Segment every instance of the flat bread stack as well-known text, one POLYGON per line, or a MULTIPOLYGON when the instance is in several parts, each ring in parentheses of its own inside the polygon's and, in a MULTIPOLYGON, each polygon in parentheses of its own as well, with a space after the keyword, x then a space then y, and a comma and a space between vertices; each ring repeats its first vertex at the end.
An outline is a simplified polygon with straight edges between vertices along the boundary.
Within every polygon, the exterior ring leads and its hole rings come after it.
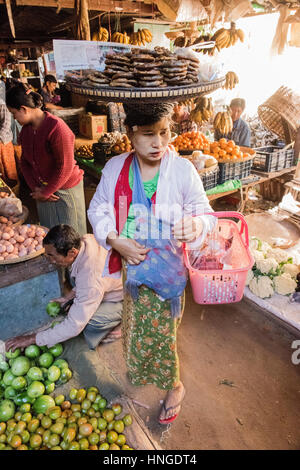
POLYGON ((163 77, 160 71, 160 63, 157 59, 155 53, 148 54, 147 51, 141 51, 138 53, 133 53, 131 59, 135 76, 138 83, 138 87, 146 88, 159 87, 164 86, 163 77))
POLYGON ((109 85, 114 87, 131 88, 137 86, 137 83, 134 76, 132 72, 132 66, 130 58, 127 54, 123 54, 116 53, 112 54, 107 54, 105 63, 106 67, 104 73, 108 78, 110 80, 109 85))

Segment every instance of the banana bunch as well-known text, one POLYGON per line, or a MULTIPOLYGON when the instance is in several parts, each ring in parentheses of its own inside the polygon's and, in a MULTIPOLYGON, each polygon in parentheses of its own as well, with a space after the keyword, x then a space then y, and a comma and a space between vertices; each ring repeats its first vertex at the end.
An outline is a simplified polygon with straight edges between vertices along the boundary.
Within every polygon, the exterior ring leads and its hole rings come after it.
POLYGON ((201 97, 196 100, 195 101, 196 107, 192 110, 190 114, 191 120, 199 124, 209 121, 213 114, 212 98, 202 97, 201 97))
POLYGON ((222 48, 227 48, 236 44, 236 43, 239 39, 242 42, 244 42, 244 38, 245 36, 243 30, 239 29, 236 29, 235 24, 231 22, 231 28, 229 29, 222 28, 217 31, 216 32, 212 37, 211 40, 215 42, 215 46, 219 52, 222 48))
POLYGON ((224 111, 226 112, 218 112, 215 117, 213 125, 214 125, 214 129, 219 131, 221 134, 226 135, 230 133, 232 131, 233 127, 233 122, 229 111, 224 111))
POLYGON ((152 34, 148 29, 144 29, 140 30, 140 28, 138 31, 131 34, 130 37, 130 44, 135 45, 141 46, 142 45, 146 46, 146 43, 151 43, 152 41, 152 34))
POLYGON ((94 32, 92 36, 92 40, 94 41, 98 41, 107 42, 109 37, 109 34, 107 29, 102 27, 100 27, 99 31, 94 32))
POLYGON ((129 37, 125 31, 124 34, 119 32, 114 32, 112 36, 112 42, 116 42, 124 44, 129 44, 130 42, 130 35, 129 37))
POLYGON ((233 89, 239 82, 238 76, 237 76, 235 72, 231 71, 227 72, 227 73, 225 77, 226 79, 225 86, 224 84, 223 88, 228 89, 233 89))

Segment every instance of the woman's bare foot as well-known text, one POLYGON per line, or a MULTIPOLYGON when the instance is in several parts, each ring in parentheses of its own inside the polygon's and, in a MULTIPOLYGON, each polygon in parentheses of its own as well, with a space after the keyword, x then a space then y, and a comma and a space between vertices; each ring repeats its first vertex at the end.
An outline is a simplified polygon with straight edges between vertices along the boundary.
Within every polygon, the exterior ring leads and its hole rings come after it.
POLYGON ((168 391, 167 395, 164 401, 161 412, 159 417, 159 421, 162 421, 170 419, 175 415, 176 415, 180 412, 181 404, 185 394, 185 389, 181 381, 174 389, 168 391))
POLYGON ((104 343, 109 343, 121 338, 121 325, 119 325, 112 330, 109 333, 102 341, 104 343))

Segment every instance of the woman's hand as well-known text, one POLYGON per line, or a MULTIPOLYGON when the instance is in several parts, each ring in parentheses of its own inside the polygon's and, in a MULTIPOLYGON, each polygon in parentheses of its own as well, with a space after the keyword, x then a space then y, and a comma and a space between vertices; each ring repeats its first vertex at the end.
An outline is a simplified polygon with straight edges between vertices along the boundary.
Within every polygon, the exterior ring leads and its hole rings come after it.
POLYGON ((108 236, 107 241, 112 247, 114 249, 120 253, 120 254, 125 260, 129 264, 134 264, 136 265, 145 260, 146 255, 150 250, 150 248, 146 248, 134 240, 131 239, 115 238, 108 236))
POLYGON ((196 240, 201 234, 203 230, 203 223, 200 217, 184 216, 182 220, 177 223, 173 228, 173 234, 176 239, 181 242, 186 243, 190 243, 196 240))
POLYGON ((23 349, 28 346, 36 343, 36 334, 34 333, 35 334, 17 336, 6 341, 5 344, 6 351, 12 350, 12 352, 17 348, 23 349))
POLYGON ((48 197, 45 197, 42 193, 42 192, 41 188, 38 187, 37 186, 31 194, 32 198, 38 201, 43 202, 47 201, 54 202, 55 202, 60 199, 59 196, 57 196, 54 194, 48 197))

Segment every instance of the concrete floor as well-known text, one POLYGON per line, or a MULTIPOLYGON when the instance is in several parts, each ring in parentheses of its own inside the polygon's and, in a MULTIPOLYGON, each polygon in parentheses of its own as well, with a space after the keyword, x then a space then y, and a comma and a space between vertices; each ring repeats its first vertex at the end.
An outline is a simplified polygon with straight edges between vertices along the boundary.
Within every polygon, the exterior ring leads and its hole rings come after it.
POLYGON ((123 359, 121 341, 98 347, 98 354, 113 372, 114 377, 124 390, 124 394, 139 402, 142 406, 136 404, 136 409, 148 427, 154 438, 165 449, 261 449, 265 450, 278 449, 300 449, 299 407, 300 391, 300 366, 292 365, 291 358, 292 353, 291 344, 297 337, 265 315, 261 310, 245 301, 232 305, 203 307, 194 303, 190 290, 188 290, 186 308, 178 334, 178 350, 181 366, 181 377, 186 389, 186 395, 181 412, 177 419, 168 427, 157 424, 157 416, 164 393, 154 386, 138 387, 132 386, 127 378, 125 363, 123 359))

